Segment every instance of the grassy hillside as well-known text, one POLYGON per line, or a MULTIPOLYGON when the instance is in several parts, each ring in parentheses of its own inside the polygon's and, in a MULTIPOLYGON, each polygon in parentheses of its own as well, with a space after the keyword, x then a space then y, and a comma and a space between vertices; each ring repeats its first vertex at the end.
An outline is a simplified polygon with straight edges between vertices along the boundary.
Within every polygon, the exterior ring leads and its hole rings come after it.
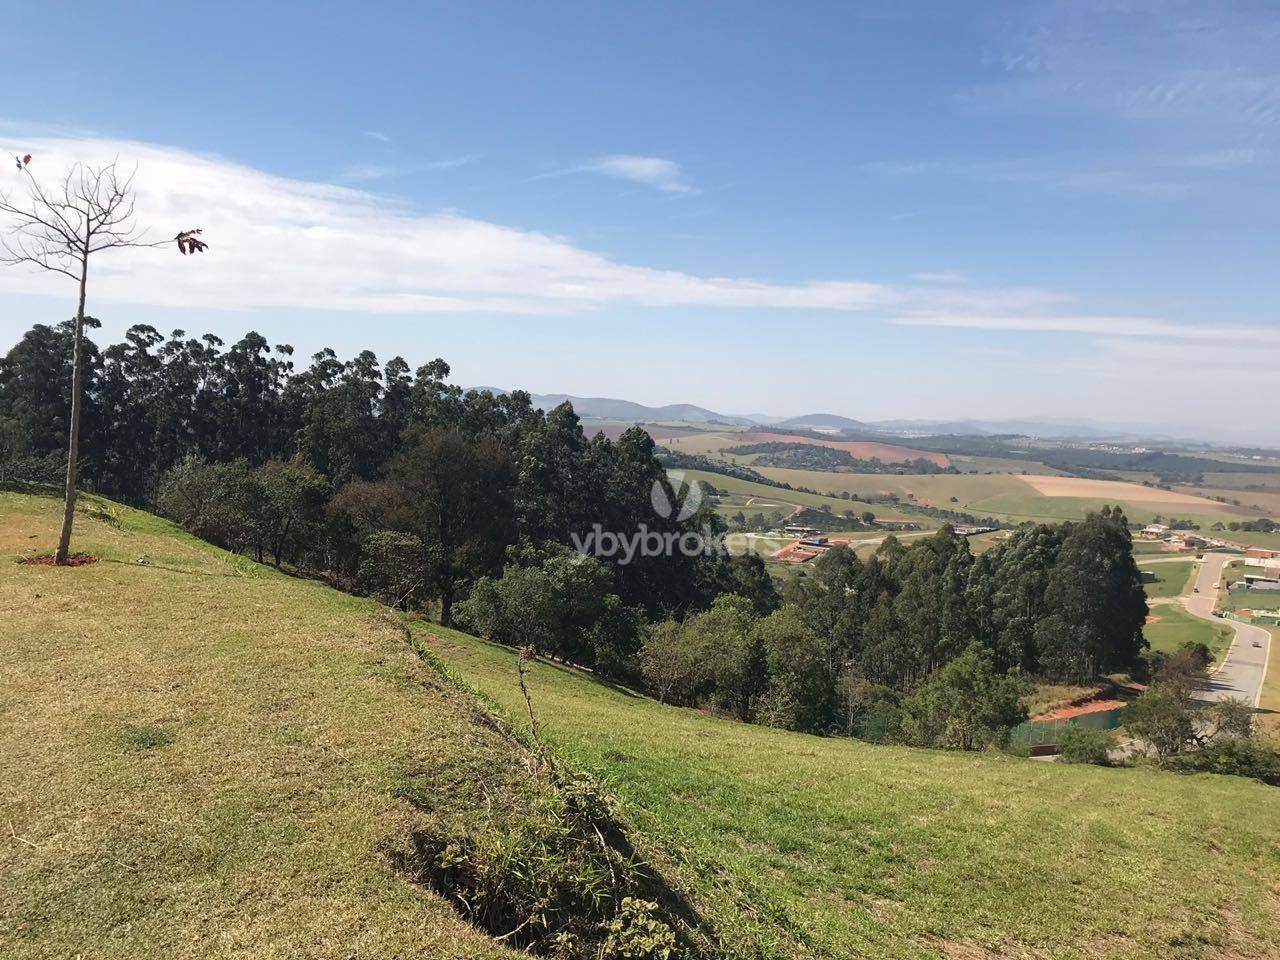
POLYGON ((1268 626, 1264 628, 1270 632, 1272 640, 1270 648, 1271 658, 1261 693, 1260 706, 1264 713, 1257 718, 1258 726, 1275 736, 1280 736, 1280 668, 1275 651, 1280 643, 1280 627, 1268 626))
POLYGON ((1160 599, 1176 597, 1191 592, 1194 576, 1198 570, 1198 564, 1191 559, 1169 561, 1162 559, 1144 561, 1138 560, 1141 569, 1154 575, 1155 580, 1144 585, 1148 599, 1160 599))
MULTIPOLYGON (((1280 953, 1280 807, 1273 789, 1233 779, 1049 764, 994 755, 961 755, 825 739, 743 725, 656 703, 600 684, 570 669, 541 663, 533 672, 531 691, 545 735, 565 755, 608 778, 648 830, 687 851, 688 868, 716 878, 717 908, 734 918, 744 935, 769 944, 778 956, 870 957, 1272 957, 1280 953)), ((425 644, 513 714, 521 711, 512 653, 468 636, 425 626, 416 631, 425 644)))
POLYGON ((82 517, 75 547, 103 558, 96 564, 70 569, 15 564, 11 557, 54 542, 59 502, 0 493, 0 881, 0 957, 460 958, 517 956, 464 922, 444 900, 397 872, 391 862, 419 834, 450 822, 480 827, 506 817, 517 823, 538 793, 515 745, 464 695, 411 652, 399 621, 377 606, 310 582, 293 580, 185 537, 152 516, 117 510, 116 526, 82 517))
MULTIPOLYGON (((523 757, 468 698, 409 653, 399 623, 373 604, 283 576, 192 540, 147 515, 124 511, 106 521, 82 519, 77 545, 103 560, 71 571, 5 563, 0 569, 0 832, 0 957, 471 957, 513 955, 460 920, 445 901, 397 873, 389 854, 441 819, 470 823, 499 815, 518 819, 532 791, 523 757)), ((530 686, 545 738, 561 755, 604 776, 619 796, 642 851, 679 850, 679 861, 664 866, 726 930, 738 952, 779 957, 1271 957, 1280 952, 1280 809, 1273 790, 1240 780, 1060 766, 993 755, 962 755, 875 746, 751 727, 661 705, 554 665, 536 664, 530 686)), ((512 652, 429 624, 414 624, 414 640, 488 695, 514 719, 522 715, 512 652)), ((53 541, 57 502, 0 493, 0 552, 12 557, 53 541)))
POLYGON ((1194 616, 1177 602, 1152 606, 1152 616, 1156 619, 1145 626, 1144 634, 1152 650, 1167 653, 1175 652, 1186 643, 1203 643, 1209 648, 1216 661, 1223 656, 1229 648, 1234 632, 1231 627, 1223 623, 1207 621, 1194 616))

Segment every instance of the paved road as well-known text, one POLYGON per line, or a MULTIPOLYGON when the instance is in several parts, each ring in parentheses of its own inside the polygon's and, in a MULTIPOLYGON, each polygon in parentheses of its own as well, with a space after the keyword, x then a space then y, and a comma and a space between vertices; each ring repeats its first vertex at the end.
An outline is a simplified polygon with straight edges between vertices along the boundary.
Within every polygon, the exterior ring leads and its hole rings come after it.
POLYGON ((1195 591, 1187 599, 1186 606, 1189 612, 1198 617, 1231 626, 1236 633, 1223 666, 1211 677, 1209 686, 1202 699, 1217 700, 1229 697, 1241 699, 1255 706, 1260 702, 1262 684, 1266 674, 1271 637, 1268 631, 1260 627, 1227 619, 1219 619, 1212 616, 1217 597, 1216 585, 1221 579, 1223 568, 1232 557, 1224 554, 1212 553, 1205 555, 1196 580, 1195 591))

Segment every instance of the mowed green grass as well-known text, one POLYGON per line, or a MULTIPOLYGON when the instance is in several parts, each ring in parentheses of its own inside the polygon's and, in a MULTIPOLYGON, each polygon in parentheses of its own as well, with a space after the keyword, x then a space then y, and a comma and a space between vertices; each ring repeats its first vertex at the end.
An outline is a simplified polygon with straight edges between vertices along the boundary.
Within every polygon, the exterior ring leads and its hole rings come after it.
POLYGON ((19 565, 11 559, 54 543, 60 502, 0 492, 0 879, 0 958, 425 958, 514 956, 460 920, 444 901, 398 875, 388 861, 423 817, 394 793, 411 773, 432 784, 440 806, 464 817, 483 816, 484 802, 465 787, 482 778, 498 798, 525 775, 508 743, 484 723, 473 700, 445 683, 412 653, 397 622, 375 604, 284 576, 197 542, 146 514, 122 511, 120 528, 81 517, 73 548, 102 557, 98 564, 72 569, 19 565))
POLYGON ((1238 591, 1227 596, 1223 604, 1227 609, 1234 610, 1246 609, 1263 610, 1273 610, 1280 609, 1280 592, 1274 591, 1246 590, 1248 591, 1238 591))
POLYGON ((1186 643, 1205 643, 1217 661, 1229 648, 1234 632, 1232 628, 1223 623, 1211 622, 1195 617, 1179 604, 1169 603, 1153 607, 1151 613, 1158 620, 1146 624, 1144 634, 1152 650, 1167 653, 1173 653, 1186 643))
POLYGON ((1144 583, 1148 599, 1172 598, 1191 591, 1193 573, 1198 569, 1198 564, 1191 560, 1180 561, 1139 562, 1140 568, 1155 575, 1156 581, 1144 583))
MULTIPOLYGON (((633 823, 685 854, 685 869, 700 875, 720 919, 777 957, 902 958, 930 957, 1115 958, 1274 957, 1280 954, 1280 918, 1276 898, 1280 875, 1280 804, 1273 789, 1243 780, 1051 764, 996 755, 922 751, 801 735, 738 723, 663 705, 557 665, 538 663, 531 669, 530 690, 543 738, 562 756, 603 776, 621 797, 633 823)), ((513 652, 464 635, 424 625, 414 631, 425 644, 518 721, 523 714, 513 652)))

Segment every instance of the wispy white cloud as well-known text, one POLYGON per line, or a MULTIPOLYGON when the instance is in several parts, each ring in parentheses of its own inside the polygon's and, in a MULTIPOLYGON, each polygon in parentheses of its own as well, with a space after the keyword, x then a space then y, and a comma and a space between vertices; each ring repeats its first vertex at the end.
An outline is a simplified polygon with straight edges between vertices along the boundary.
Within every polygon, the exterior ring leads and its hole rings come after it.
POLYGON ((1276 151, 1270 148, 1250 147, 1235 147, 1202 151, 1178 158, 1172 162, 1186 166, 1210 170, 1226 170, 1272 163, 1276 155, 1276 151))
POLYGON ((480 159, 481 154, 469 154, 463 156, 430 161, 420 165, 422 169, 435 170, 439 170, 452 169, 468 165, 480 159))
MULTIPOLYGON (((138 219, 164 237, 191 226, 202 226, 211 246, 206 256, 179 258, 172 249, 128 251, 104 263, 93 291, 95 298, 119 302, 231 309, 302 308, 405 314, 477 312, 564 313, 612 304, 863 311, 895 302, 902 295, 887 285, 857 280, 822 280, 783 285, 746 278, 710 277, 621 263, 557 237, 444 212, 420 212, 406 204, 350 187, 281 178, 221 159, 136 142, 81 139, 29 140, 40 177, 55 177, 73 160, 100 161, 118 156, 122 163, 137 164, 138 219)), ((45 276, 0 270, 0 291, 44 293, 62 290, 45 276)))
POLYGON ((367 162, 350 165, 338 172, 336 179, 341 183, 358 184, 380 179, 412 175, 420 172, 452 170, 469 164, 480 158, 478 153, 464 156, 422 162, 398 164, 389 163, 367 162))
POLYGON ((693 193, 693 188, 687 181, 679 165, 675 162, 666 158, 632 155, 610 155, 595 159, 580 169, 652 187, 667 193, 693 193))
POLYGON ((1010 316, 927 314, 897 317, 890 321, 896 325, 962 328, 991 331, 1084 334, 1124 337, 1163 338, 1186 341, 1245 342, 1249 343, 1266 342, 1280 344, 1280 327, 1246 324, 1193 324, 1175 323, 1160 319, 1129 316, 1010 316))
POLYGON ((926 283, 954 285, 967 283, 969 278, 961 271, 934 271, 932 272, 918 272, 911 275, 913 279, 926 283))
POLYGON ((368 138, 384 143, 391 143, 391 138, 387 135, 378 131, 365 131, 362 135, 368 138))
POLYGON ((1126 165, 1094 162, 1087 165, 1055 158, 979 158, 890 161, 876 161, 866 164, 865 169, 876 175, 895 177, 935 177, 958 178, 979 182, 1050 189, 1060 191, 1114 195, 1127 195, 1156 200, 1166 200, 1183 195, 1190 188, 1164 158, 1158 162, 1154 173, 1151 164, 1135 164, 1130 157, 1126 165))
MULTIPOLYGON (((1217 324, 1196 326, 1131 316, 1085 316, 1072 309, 1070 295, 1031 287, 984 288, 958 283, 965 278, 949 272, 918 274, 915 284, 893 284, 852 277, 781 283, 743 277, 705 276, 620 262, 554 235, 509 227, 447 211, 424 212, 407 203, 352 187, 281 178, 219 158, 135 142, 74 138, 21 138, 34 155, 36 176, 53 179, 75 160, 135 162, 138 221, 162 239, 188 227, 203 227, 210 251, 197 257, 178 257, 174 248, 134 250, 102 255, 91 293, 95 301, 225 310, 307 309, 390 315, 488 313, 563 315, 616 305, 747 310, 839 311, 871 322, 1009 332, 1076 334, 1206 341, 1213 339, 1278 342, 1280 328, 1217 324)), ((46 275, 0 269, 0 293, 69 294, 65 287, 46 275)))
POLYGON ((969 92, 965 101, 976 105, 1092 112, 1148 122, 1172 122, 1187 130, 1202 123, 1220 132, 1232 129, 1268 133, 1280 123, 1280 70, 1276 69, 1275 49, 1280 40, 1280 24, 1266 4, 1206 4, 1192 0, 1166 0, 1154 3, 1065 3, 1022 6, 1022 17, 998 30, 988 62, 1004 71, 1003 82, 991 83, 969 92))
POLYGON ((398 169, 388 164, 368 163, 360 163, 348 166, 339 171, 337 178, 340 182, 349 183, 361 183, 394 175, 398 169))

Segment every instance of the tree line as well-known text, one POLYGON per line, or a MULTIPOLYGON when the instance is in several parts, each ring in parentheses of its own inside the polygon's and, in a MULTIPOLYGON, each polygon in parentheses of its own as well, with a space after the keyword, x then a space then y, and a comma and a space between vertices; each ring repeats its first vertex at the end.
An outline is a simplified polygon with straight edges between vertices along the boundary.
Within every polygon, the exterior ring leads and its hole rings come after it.
MULTIPOLYGON (((1018 721, 1025 678, 1080 679, 1134 667, 1141 653, 1145 600, 1123 513, 1109 509, 1080 523, 1024 527, 980 557, 949 528, 909 546, 890 537, 868 561, 835 547, 779 593, 758 557, 672 551, 626 563, 580 556, 573 538, 596 524, 613 531, 723 532, 725 526, 706 503, 684 520, 653 509, 655 483, 670 503, 682 502, 644 430, 588 438, 568 403, 543 413, 525 393, 468 392, 448 382, 449 366, 439 359, 413 370, 398 356, 383 365, 367 350, 346 362, 326 348, 297 370, 292 349, 251 333, 235 343, 134 326, 122 341, 100 350, 87 338, 83 345, 82 473, 93 490, 162 513, 207 540, 412 610, 434 609, 445 624, 456 618, 482 635, 644 686, 660 698, 789 728, 964 747, 980 746, 1018 721)), ((58 476, 62 463, 73 330, 37 324, 0 361, 0 478, 37 482, 58 476)))
POLYGON ((780 608, 765 617, 748 618, 745 605, 728 598, 710 611, 663 624, 641 650, 643 671, 660 697, 683 703, 707 703, 741 717, 816 732, 838 731, 879 739, 898 736, 911 742, 969 747, 1024 720, 1016 693, 1030 676, 1070 682, 1137 667, 1145 644, 1141 631, 1148 611, 1124 513, 1109 508, 1079 523, 1022 527, 995 548, 975 558, 967 541, 948 528, 908 546, 891 537, 865 562, 845 546, 833 548, 815 562, 811 575, 789 582, 782 591, 780 608), (960 717, 956 710, 982 713, 960 717))
MULTIPOLYGON (((414 370, 399 356, 381 365, 369 350, 345 362, 328 348, 299 370, 289 345, 274 346, 255 332, 228 346, 216 336, 189 337, 180 329, 167 336, 140 324, 103 350, 86 338, 83 345, 82 474, 89 489, 134 505, 151 506, 211 542, 328 578, 338 586, 377 595, 404 608, 436 607, 445 621, 478 579, 500 574, 509 561, 508 548, 563 549, 595 523, 609 530, 630 530, 642 523, 662 533, 724 527, 707 506, 685 520, 655 514, 650 493, 657 483, 677 502, 649 435, 637 427, 613 442, 602 435, 588 438, 568 403, 547 412, 533 408, 529 394, 466 391, 448 382, 449 366, 439 358, 414 370)), ((66 325, 34 325, 0 361, 0 481, 55 482, 64 468, 73 329, 66 325)), ((600 566, 615 603, 653 618, 704 606, 727 586, 746 591, 768 583, 759 560, 672 554, 600 566)))
POLYGON ((732 446, 724 452, 734 455, 754 456, 753 465, 825 472, 838 472, 868 474, 930 474, 959 473, 954 467, 941 467, 931 459, 920 457, 898 462, 886 462, 876 458, 865 459, 855 457, 849 451, 817 443, 808 444, 796 442, 770 441, 732 446))

